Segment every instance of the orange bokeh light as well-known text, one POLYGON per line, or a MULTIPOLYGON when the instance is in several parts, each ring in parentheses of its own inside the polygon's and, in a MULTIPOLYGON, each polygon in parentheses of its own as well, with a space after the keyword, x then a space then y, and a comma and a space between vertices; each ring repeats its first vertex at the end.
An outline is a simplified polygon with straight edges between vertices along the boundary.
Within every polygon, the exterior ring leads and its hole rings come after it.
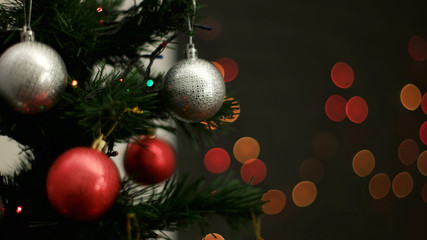
POLYGON ((241 166, 241 170, 240 172, 242 180, 246 183, 249 183, 251 180, 251 185, 255 185, 260 183, 261 182, 265 179, 267 173, 267 169, 265 163, 262 161, 258 159, 252 159, 247 161, 241 166))
POLYGON ((225 77, 225 72, 223 67, 218 62, 212 61, 211 63, 219 70, 223 78, 225 77))
POLYGON ((402 198, 407 196, 411 193, 413 189, 414 183, 412 176, 407 172, 402 172, 398 174, 397 174, 393 180, 392 184, 392 188, 393 192, 398 198, 402 198))
POLYGON ((360 151, 354 156, 353 160, 353 164, 352 164, 354 172, 360 177, 364 177, 370 174, 373 170, 375 166, 375 158, 371 151, 366 149, 360 151))
POLYGON ((220 235, 217 233, 210 233, 206 235, 202 240, 224 240, 224 238, 220 235))
POLYGON ((236 141, 233 148, 233 153, 237 161, 243 163, 248 160, 250 159, 254 159, 258 158, 260 151, 260 147, 258 141, 251 137, 243 137, 236 141))
POLYGON ((427 121, 423 123, 420 128, 419 133, 420 140, 426 145, 427 145, 427 121))
POLYGON ((239 69, 237 63, 232 59, 227 57, 223 57, 216 60, 216 62, 220 64, 223 68, 225 73, 224 76, 224 80, 225 82, 229 82, 233 80, 237 77, 239 69))
POLYGON ((403 141, 402 142, 399 146, 398 151, 398 155, 399 159, 403 164, 407 166, 413 164, 417 159, 419 155, 419 149, 418 145, 415 140, 414 140, 410 138, 403 141))
POLYGON ((265 214, 271 215, 275 215, 283 210, 286 204, 286 197, 285 195, 282 191, 278 190, 270 190, 263 194, 263 195, 261 200, 265 202, 263 206, 263 210, 265 214))
POLYGON ((422 98, 421 101, 421 106, 424 113, 427 114, 427 93, 425 93, 422 98))
POLYGON ((316 136, 313 142, 313 148, 316 155, 321 158, 328 159, 334 156, 336 153, 338 149, 338 142, 337 138, 334 133, 328 132, 327 131, 321 133, 316 136))
POLYGON ((301 180, 309 180, 315 182, 316 182, 320 181, 323 176, 324 172, 324 168, 323 163, 322 161, 316 158, 310 158, 308 159, 302 163, 299 169, 299 175, 301 180))
POLYGON ((293 202, 294 202, 296 206, 300 207, 304 207, 308 206, 312 204, 316 198, 317 194, 317 190, 316 186, 313 182, 309 181, 302 181, 295 186, 292 193, 293 202))
POLYGON ((227 151, 221 148, 212 148, 205 154, 204 161, 205 168, 210 172, 216 174, 222 173, 223 172, 227 170, 230 164, 230 157, 227 151))
POLYGON ((339 122, 344 120, 346 116, 345 108, 347 103, 345 99, 341 95, 335 94, 328 98, 325 104, 325 112, 328 118, 332 120, 332 121, 339 122))
POLYGON ((412 36, 409 41, 408 44, 408 51, 411 57, 416 60, 419 61, 424 61, 427 56, 427 44, 426 42, 422 37, 418 36, 412 36))
POLYGON ((354 79, 354 74, 353 70, 347 63, 343 62, 337 62, 332 68, 331 73, 331 77, 333 82, 337 87, 345 89, 350 87, 353 83, 354 79))
POLYGON ((423 151, 419 156, 417 162, 417 167, 419 171, 422 175, 427 176, 427 151, 423 151))
POLYGON ((387 174, 383 173, 379 173, 379 174, 374 175, 371 179, 369 183, 369 191, 371 195, 374 199, 381 199, 385 197, 390 191, 391 185, 390 179, 387 174))
POLYGON ((357 96, 353 96, 347 103, 346 106, 346 112, 347 116, 350 120, 351 121, 358 124, 362 123, 367 117, 368 113, 368 105, 365 100, 361 97, 357 96))
POLYGON ((418 87, 412 84, 408 84, 403 87, 401 91, 400 98, 402 105, 407 109, 412 111, 417 109, 421 103, 421 93, 418 87))

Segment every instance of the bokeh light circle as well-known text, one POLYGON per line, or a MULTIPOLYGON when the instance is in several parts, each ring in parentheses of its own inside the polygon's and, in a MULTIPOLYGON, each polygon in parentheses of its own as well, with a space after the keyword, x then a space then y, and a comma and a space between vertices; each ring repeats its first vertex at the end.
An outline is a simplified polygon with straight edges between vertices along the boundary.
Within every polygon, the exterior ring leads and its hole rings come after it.
POLYGON ((336 135, 330 132, 327 131, 319 133, 314 139, 313 144, 313 149, 315 154, 319 157, 324 159, 328 159, 334 156, 336 153, 338 149, 338 141, 336 135))
POLYGON ((354 74, 353 70, 347 63, 343 62, 337 62, 332 68, 331 73, 331 77, 333 82, 337 87, 345 89, 350 87, 353 83, 354 79, 354 74))
POLYGON ((375 158, 371 151, 366 149, 360 151, 354 156, 352 166, 353 164, 353 169, 356 174, 361 177, 364 177, 370 174, 373 170, 375 166, 375 158))
POLYGON ((252 159, 247 161, 241 166, 241 170, 240 172, 242 180, 246 183, 249 183, 251 180, 251 185, 255 185, 258 184, 264 180, 266 176, 267 172, 267 168, 264 162, 258 159, 252 159))
POLYGON ((426 42, 422 37, 418 36, 412 36, 409 41, 408 44, 408 51, 411 57, 416 60, 419 61, 424 61, 427 56, 427 44, 426 42))
POLYGON ((325 104, 325 112, 328 118, 332 120, 332 121, 339 122, 344 120, 346 116, 346 112, 345 110, 347 102, 341 95, 335 94, 328 98, 325 104))
POLYGON ((225 71, 221 64, 217 63, 219 62, 212 61, 211 63, 219 70, 223 78, 225 77, 225 71))
POLYGON ((299 175, 301 180, 307 180, 311 181, 316 182, 320 181, 323 176, 324 172, 324 166, 322 161, 316 158, 310 158, 306 160, 300 165, 299 171, 299 175))
POLYGON ((427 114, 427 93, 425 93, 422 98, 421 101, 421 106, 424 113, 427 114))
POLYGON ((420 128, 419 133, 420 140, 425 144, 423 145, 427 145, 427 121, 423 123, 420 128))
POLYGON ((397 174, 393 180, 392 185, 392 189, 394 194, 399 198, 403 198, 407 196, 411 193, 413 189, 414 183, 412 176, 407 172, 402 172, 398 174, 397 174))
POLYGON ((224 240, 224 239, 220 234, 216 233, 211 233, 207 234, 205 237, 204 236, 202 240, 224 240))
POLYGON ((387 174, 383 173, 379 173, 379 174, 374 175, 371 179, 369 183, 369 191, 371 195, 374 199, 381 199, 385 197, 390 191, 391 185, 390 179, 387 174))
POLYGON ((230 164, 230 157, 227 151, 221 148, 212 148, 205 154, 204 161, 205 168, 210 172, 216 174, 222 173, 223 172, 227 170, 230 164))
POLYGON ((265 214, 271 215, 275 215, 283 210, 286 204, 286 197, 285 195, 282 191, 278 190, 270 190, 263 194, 263 195, 261 200, 265 202, 263 206, 263 210, 265 214))
POLYGON ((236 160, 242 163, 250 159, 254 159, 258 158, 260 151, 260 147, 258 141, 251 137, 243 137, 236 141, 233 148, 233 153, 236 160))
POLYGON ((357 96, 355 96, 350 99, 349 100, 346 105, 346 112, 347 116, 350 120, 351 121, 358 124, 362 123, 367 118, 368 114, 368 105, 365 100, 361 97, 357 96))
POLYGON ((418 87, 412 84, 408 84, 403 87, 401 91, 400 98, 402 105, 407 109, 412 111, 417 109, 421 103, 421 93, 418 87))
POLYGON ((427 151, 423 151, 419 156, 417 162, 417 167, 419 171, 422 175, 427 176, 427 151))
POLYGON ((423 201, 427 204, 427 184, 426 182, 423 186, 422 191, 422 197, 423 201))
POLYGON ((316 186, 313 182, 309 181, 302 181, 295 186, 292 193, 292 199, 296 206, 300 207, 304 207, 308 206, 312 204, 316 198, 317 194, 317 190, 316 186))
POLYGON ((229 82, 233 80, 237 77, 239 69, 237 63, 232 59, 227 57, 224 57, 217 59, 215 62, 219 63, 223 68, 225 73, 224 76, 224 80, 225 82, 229 82))
POLYGON ((417 161, 419 154, 419 149, 418 145, 414 139, 408 138, 401 142, 401 143, 398 148, 398 155, 399 159, 404 165, 408 166, 412 164, 417 161))

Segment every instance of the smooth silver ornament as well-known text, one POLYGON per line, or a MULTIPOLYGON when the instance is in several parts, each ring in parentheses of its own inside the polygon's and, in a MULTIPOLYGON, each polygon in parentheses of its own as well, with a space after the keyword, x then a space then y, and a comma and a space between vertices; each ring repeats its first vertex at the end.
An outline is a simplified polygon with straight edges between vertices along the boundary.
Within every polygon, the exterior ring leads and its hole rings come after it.
POLYGON ((48 110, 58 101, 63 90, 65 89, 67 81, 67 73, 65 65, 61 57, 54 49, 47 45, 39 42, 29 41, 24 41, 14 45, 5 51, 0 58, 0 93, 4 98, 16 111, 27 114, 32 114, 42 112, 48 110))
POLYGON ((217 68, 211 63, 205 60, 197 58, 195 49, 190 47, 187 51, 188 58, 180 61, 167 72, 163 80, 162 93, 162 98, 168 110, 172 115, 181 120, 191 122, 197 122, 206 120, 215 115, 222 106, 225 94, 225 85, 223 77, 217 68))

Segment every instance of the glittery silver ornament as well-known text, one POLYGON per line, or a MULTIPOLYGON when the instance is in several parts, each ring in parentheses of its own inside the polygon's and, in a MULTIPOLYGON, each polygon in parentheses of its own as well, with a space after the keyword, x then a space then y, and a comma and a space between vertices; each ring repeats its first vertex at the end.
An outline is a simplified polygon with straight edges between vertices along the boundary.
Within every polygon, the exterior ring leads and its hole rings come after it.
POLYGON ((0 58, 0 93, 9 104, 17 111, 22 113, 31 114, 38 113, 50 109, 59 99, 61 92, 65 89, 67 80, 67 73, 65 65, 62 59, 54 49, 47 45, 39 42, 29 41, 24 41, 14 45, 5 51, 0 58))
POLYGON ((202 59, 198 59, 194 45, 187 46, 187 59, 181 60, 170 69, 166 74, 163 80, 162 93, 162 98, 170 113, 177 118, 184 121, 193 122, 197 122, 205 120, 215 115, 222 105, 225 94, 225 85, 223 77, 217 68, 211 63, 202 59))

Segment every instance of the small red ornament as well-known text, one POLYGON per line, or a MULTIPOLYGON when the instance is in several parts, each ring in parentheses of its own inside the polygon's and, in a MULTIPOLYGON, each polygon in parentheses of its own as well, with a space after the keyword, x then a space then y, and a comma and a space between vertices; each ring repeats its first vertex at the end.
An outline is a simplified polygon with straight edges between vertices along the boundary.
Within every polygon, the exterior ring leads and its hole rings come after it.
POLYGON ((96 220, 108 211, 114 203, 120 192, 121 186, 120 176, 116 165, 104 154, 94 149, 86 147, 77 147, 69 150, 60 155, 53 164, 50 169, 47 178, 47 194, 51 203, 56 210, 65 217, 76 220, 85 221, 96 220))
POLYGON ((174 172, 176 168, 176 154, 174 149, 165 141, 155 138, 142 137, 136 141, 129 143, 125 157, 124 164, 125 169, 128 175, 133 178, 133 180, 139 183, 148 185, 151 184, 158 183, 170 177, 174 172))

